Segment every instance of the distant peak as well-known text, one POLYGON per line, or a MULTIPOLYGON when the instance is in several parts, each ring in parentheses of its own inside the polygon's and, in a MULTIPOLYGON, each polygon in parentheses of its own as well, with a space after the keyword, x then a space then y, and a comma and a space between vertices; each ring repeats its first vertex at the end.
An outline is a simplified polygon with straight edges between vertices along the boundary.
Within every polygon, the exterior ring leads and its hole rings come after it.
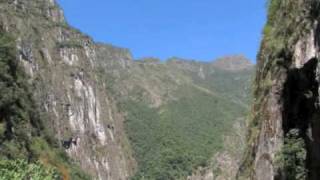
POLYGON ((220 69, 231 71, 237 71, 247 69, 253 67, 254 65, 250 60, 243 55, 234 55, 230 56, 227 56, 219 58, 216 60, 212 62, 212 65, 220 69))
POLYGON ((161 63, 161 60, 159 58, 153 57, 144 57, 142 58, 137 60, 137 62, 141 62, 153 64, 157 64, 161 63))

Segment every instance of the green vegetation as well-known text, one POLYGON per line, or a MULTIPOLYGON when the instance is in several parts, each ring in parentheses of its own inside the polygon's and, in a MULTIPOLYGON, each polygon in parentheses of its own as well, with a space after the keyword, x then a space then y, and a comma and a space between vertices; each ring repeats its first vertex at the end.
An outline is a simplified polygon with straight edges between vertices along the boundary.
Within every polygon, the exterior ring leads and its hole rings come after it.
MULTIPOLYGON (((98 70, 99 77, 106 85, 107 91, 117 103, 119 109, 125 116, 125 129, 131 146, 138 164, 133 180, 172 180, 185 179, 199 167, 212 167, 212 159, 216 152, 226 150, 224 139, 226 135, 241 136, 233 132, 234 123, 243 123, 247 112, 250 99, 250 87, 253 71, 226 71, 210 65, 196 62, 178 60, 174 62, 167 62, 154 65, 142 62, 132 63, 129 69, 121 69, 117 71, 103 67, 98 70), (200 64, 202 66, 205 78, 199 75, 200 64)), ((237 146, 238 150, 243 148, 237 146)))
POLYGON ((32 163, 30 164, 24 160, 14 160, 16 161, 1 160, 0 163, 0 180, 20 180, 24 179, 41 180, 55 180, 62 179, 61 175, 58 172, 55 168, 51 167, 45 167, 43 164, 39 163, 32 163))
POLYGON ((290 130, 285 137, 284 146, 282 147, 282 151, 277 154, 276 159, 276 164, 282 171, 286 177, 286 179, 295 180, 297 180, 306 179, 307 175, 307 172, 305 167, 306 159, 306 152, 304 140, 299 136, 299 130, 295 129, 290 130))
POLYGON ((45 164, 56 167, 63 177, 67 179, 88 179, 70 160, 61 149, 59 149, 58 143, 45 125, 45 119, 42 119, 41 113, 37 111, 39 109, 33 99, 31 86, 28 82, 28 78, 21 68, 17 59, 16 58, 15 43, 14 39, 3 32, 0 32, 0 94, 3 96, 0 96, 0 142, 1 146, 0 151, 0 159, 7 159, 4 164, 7 164, 9 168, 15 164, 24 165, 23 162, 18 161, 14 162, 15 159, 22 159, 28 162, 33 163, 39 161, 45 164))
POLYGON ((267 0, 268 14, 268 21, 271 22, 275 22, 277 11, 280 7, 281 3, 281 1, 277 0, 267 0))
POLYGON ((43 127, 40 120, 32 99, 25 75, 19 66, 15 56, 14 43, 13 39, 6 35, 2 34, 0 38, 0 92, 3 96, 0 97, 0 109, 1 117, 0 121, 1 127, 0 141, 3 146, 0 151, 0 153, 12 158, 16 158, 16 156, 28 156, 29 142, 31 137, 38 134, 43 127), (20 151, 20 154, 15 154, 16 151, 20 151))
POLYGON ((131 100, 121 104, 122 109, 127 112, 126 121, 126 129, 137 158, 139 166, 139 170, 133 179, 164 180, 182 179, 191 174, 194 169, 199 166, 207 166, 210 159, 216 151, 223 149, 223 135, 226 135, 236 117, 244 116, 246 110, 233 103, 230 102, 221 97, 217 97, 211 94, 206 93, 192 87, 185 86, 176 91, 176 96, 180 99, 169 103, 158 108, 152 108, 142 101, 135 102, 131 100))
MULTIPOLYGON (((248 106, 251 102, 251 96, 249 92, 251 88, 251 84, 254 72, 254 70, 255 69, 236 72, 231 72, 223 70, 218 69, 214 69, 214 73, 210 74, 209 72, 205 79, 201 79, 197 74, 193 74, 192 76, 194 80, 195 83, 208 89, 218 93, 218 94, 227 98, 238 104, 247 108, 249 108, 249 106, 248 106)), ((211 69, 207 69, 208 72, 211 69)))

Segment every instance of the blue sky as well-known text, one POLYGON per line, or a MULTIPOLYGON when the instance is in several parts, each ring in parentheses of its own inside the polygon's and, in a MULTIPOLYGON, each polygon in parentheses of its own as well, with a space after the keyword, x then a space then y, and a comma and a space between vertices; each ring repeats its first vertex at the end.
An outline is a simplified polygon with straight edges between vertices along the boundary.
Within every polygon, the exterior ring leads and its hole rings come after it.
POLYGON ((254 61, 258 50, 263 26, 265 22, 266 4, 265 0, 58 0, 59 4, 65 11, 65 15, 69 24, 79 29, 83 32, 93 37, 95 41, 110 43, 117 46, 129 48, 133 54, 135 58, 150 57, 157 57, 163 60, 170 57, 175 56, 183 58, 210 61, 222 56, 234 54, 243 54, 254 61))

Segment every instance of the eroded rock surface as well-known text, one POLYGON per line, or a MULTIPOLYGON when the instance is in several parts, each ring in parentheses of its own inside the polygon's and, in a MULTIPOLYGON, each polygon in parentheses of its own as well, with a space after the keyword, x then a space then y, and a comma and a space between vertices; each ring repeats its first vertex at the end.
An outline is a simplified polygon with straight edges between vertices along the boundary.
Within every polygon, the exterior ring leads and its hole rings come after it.
MULTIPOLYGON (((49 120, 47 125, 55 131, 56 137, 59 141, 68 141, 70 138, 75 140, 67 146, 66 150, 70 157, 77 161, 84 170, 98 179, 128 179, 134 168, 134 162, 129 151, 125 150, 125 137, 122 125, 123 118, 118 112, 115 105, 97 76, 97 63, 99 56, 97 52, 98 47, 91 39, 74 29, 68 26, 64 20, 63 13, 54 0, 34 0, 30 1, 18 0, 2 1, 0 4, 0 25, 17 38, 17 47, 19 54, 19 58, 30 78, 30 82, 36 87, 36 92, 34 93, 39 104, 47 115, 49 120)), ((122 53, 121 50, 116 48, 112 49, 106 47, 103 51, 108 54, 116 55, 119 54, 125 56, 130 59, 126 52, 122 53)))
POLYGON ((252 113, 253 117, 249 126, 248 149, 246 153, 246 157, 240 169, 238 176, 239 179, 271 180, 276 179, 319 179, 319 135, 319 79, 319 23, 319 2, 315 0, 283 1, 274 0, 270 2, 268 22, 265 28, 265 32, 258 58, 258 64, 255 85, 255 100, 252 113), (290 135, 291 131, 295 131, 298 137, 303 139, 304 143, 293 152, 294 147, 289 147, 291 142, 290 135), (298 156, 297 152, 306 153, 306 156, 298 156), (301 161, 305 165, 298 164, 301 161))

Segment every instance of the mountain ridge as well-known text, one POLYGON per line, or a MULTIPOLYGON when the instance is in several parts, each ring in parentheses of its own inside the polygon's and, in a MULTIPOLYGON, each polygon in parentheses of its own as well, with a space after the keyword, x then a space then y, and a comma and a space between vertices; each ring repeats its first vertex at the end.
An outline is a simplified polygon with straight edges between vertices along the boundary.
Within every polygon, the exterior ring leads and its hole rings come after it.
MULTIPOLYGON (((184 179, 200 166, 210 165, 211 158, 218 152, 225 150, 225 146, 222 142, 227 130, 232 134, 232 124, 236 122, 243 123, 247 107, 242 105, 248 105, 251 100, 250 91, 250 86, 253 68, 229 72, 206 63, 187 61, 169 61, 165 63, 159 63, 153 59, 149 62, 135 61, 129 49, 97 44, 90 37, 71 27, 66 23, 63 13, 54 0, 34 0, 28 1, 20 0, 0 1, 0 26, 8 33, 16 39, 15 44, 18 61, 25 71, 28 84, 32 90, 32 94, 45 122, 44 129, 53 131, 51 136, 56 143, 49 145, 40 135, 35 144, 36 151, 30 150, 35 159, 55 167, 60 167, 59 172, 63 171, 66 177, 74 178, 75 170, 66 165, 61 168, 61 164, 69 164, 62 159, 57 162, 57 157, 44 153, 50 149, 57 148, 63 157, 68 157, 73 164, 77 164, 86 173, 97 179, 118 179, 125 180, 130 178, 169 179, 184 179)), ((87 179, 80 175, 76 178, 87 179)), ((238 159, 238 155, 232 156, 238 159)))

